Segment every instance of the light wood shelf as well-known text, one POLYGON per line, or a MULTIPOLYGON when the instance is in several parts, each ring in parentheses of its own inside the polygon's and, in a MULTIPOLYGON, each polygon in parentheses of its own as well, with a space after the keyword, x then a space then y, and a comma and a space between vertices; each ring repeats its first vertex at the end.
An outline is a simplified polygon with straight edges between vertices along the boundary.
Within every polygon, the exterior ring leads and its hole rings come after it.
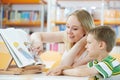
MULTIPOLYGON (((53 21, 51 22, 57 25, 61 25, 61 24, 65 25, 67 23, 64 21, 53 21)), ((96 25, 100 24, 100 21, 96 21, 95 23, 96 25)))
POLYGON ((3 22, 3 26, 10 26, 15 27, 13 26, 20 27, 34 27, 32 26, 36 27, 40 27, 41 26, 41 22, 40 21, 28 22, 29 21, 25 22, 17 22, 5 21, 7 22, 3 22))
MULTIPOLYGON (((61 24, 65 25, 67 23, 64 21, 53 21, 51 22, 57 25, 61 25, 61 24)), ((100 21, 95 21, 95 24, 98 25, 100 24, 100 21)))
MULTIPOLYGON (((120 21, 104 21, 104 24, 107 25, 120 25, 120 21)), ((66 23, 65 21, 53 21, 51 22, 57 25, 63 24, 67 24, 66 23)), ((99 21, 95 21, 96 26, 97 25, 100 25, 101 22, 99 21)))
POLYGON ((116 45, 120 45, 120 38, 118 38, 116 42, 116 45))
POLYGON ((104 24, 113 25, 120 25, 120 20, 118 21, 105 21, 104 24))
MULTIPOLYGON (((6 20, 6 16, 5 18, 4 16, 5 20, 3 18, 2 26, 3 24, 3 28, 8 27, 41 27, 46 25, 45 21, 43 22, 39 20, 40 21, 10 21, 6 20)), ((43 5, 46 4, 46 1, 42 0, 1 0, 2 4, 4 5, 5 4, 9 6, 10 5, 20 5, 18 4, 22 5, 23 4, 28 5, 35 4, 39 5, 39 4, 43 5)), ((43 10, 42 7, 41 9, 43 10)), ((41 14, 43 13, 39 13, 41 14)), ((42 18, 41 20, 43 20, 42 18)), ((22 10, 21 9, 21 11, 22 11, 22 10)), ((38 9, 38 11, 39 11, 39 10, 38 9)), ((7 15, 8 15, 8 14, 7 13, 7 15)), ((41 16, 42 15, 40 15, 40 16, 41 16)), ((7 18, 8 20, 8 17, 7 18)))
POLYGON ((37 4, 46 3, 44 0, 1 0, 3 4, 37 4))

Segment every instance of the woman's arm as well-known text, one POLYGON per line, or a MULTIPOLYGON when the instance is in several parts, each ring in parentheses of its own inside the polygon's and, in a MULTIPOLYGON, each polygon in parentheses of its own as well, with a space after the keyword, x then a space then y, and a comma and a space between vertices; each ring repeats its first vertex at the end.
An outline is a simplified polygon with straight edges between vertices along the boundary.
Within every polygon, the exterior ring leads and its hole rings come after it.
POLYGON ((67 65, 65 66, 71 66, 72 65, 75 58, 80 51, 81 55, 85 50, 86 41, 86 37, 84 37, 76 43, 71 49, 71 51, 70 49, 68 53, 69 55, 64 58, 61 63, 61 65, 65 65, 63 66, 67 65))
POLYGON ((87 55, 82 59, 78 60, 77 62, 73 64, 73 67, 78 67, 76 66, 84 65, 91 61, 91 60, 95 60, 92 58, 88 55, 87 55))
POLYGON ((43 43, 57 42, 63 42, 64 36, 64 32, 36 32, 32 34, 30 38, 31 38, 32 46, 32 50, 36 52, 41 53, 43 50, 43 43))
POLYGON ((64 35, 64 31, 62 32, 36 32, 31 35, 31 41, 36 42, 50 43, 51 42, 63 42, 64 35))
POLYGON ((66 66, 68 68, 69 67, 70 68, 71 67, 72 69, 72 65, 74 60, 76 56, 79 51, 85 48, 86 41, 86 37, 84 37, 84 38, 77 42, 68 53, 70 54, 64 58, 61 62, 61 64, 56 68, 51 70, 46 74, 49 75, 61 75, 64 68, 65 70, 66 66))

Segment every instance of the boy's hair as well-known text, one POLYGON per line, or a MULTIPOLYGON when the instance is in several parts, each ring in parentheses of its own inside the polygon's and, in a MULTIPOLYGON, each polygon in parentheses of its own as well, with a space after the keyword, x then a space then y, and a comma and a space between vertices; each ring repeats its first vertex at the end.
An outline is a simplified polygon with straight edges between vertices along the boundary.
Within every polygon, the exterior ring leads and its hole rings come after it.
POLYGON ((88 33, 88 34, 92 34, 97 41, 104 41, 106 44, 106 49, 109 53, 111 51, 115 44, 116 40, 116 36, 115 31, 111 28, 109 27, 111 26, 98 26, 98 27, 91 29, 88 33))

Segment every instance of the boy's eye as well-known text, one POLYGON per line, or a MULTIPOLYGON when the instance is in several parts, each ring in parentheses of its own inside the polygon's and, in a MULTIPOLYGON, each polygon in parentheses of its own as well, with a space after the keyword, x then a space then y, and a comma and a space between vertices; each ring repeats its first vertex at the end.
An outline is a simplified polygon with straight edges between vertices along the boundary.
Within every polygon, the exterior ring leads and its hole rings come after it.
POLYGON ((89 44, 91 44, 91 42, 86 42, 89 44))
POLYGON ((74 28, 74 30, 79 30, 76 28, 74 28))
POLYGON ((87 42, 90 44, 91 44, 91 42, 87 42))

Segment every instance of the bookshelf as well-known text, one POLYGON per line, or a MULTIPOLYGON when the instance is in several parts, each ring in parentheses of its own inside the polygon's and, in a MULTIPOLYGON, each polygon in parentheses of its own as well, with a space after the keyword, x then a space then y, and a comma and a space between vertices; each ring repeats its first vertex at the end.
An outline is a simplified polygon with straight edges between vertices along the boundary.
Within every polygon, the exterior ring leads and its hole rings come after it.
POLYGON ((2 0, 3 8, 3 17, 2 24, 2 28, 10 27, 14 27, 25 28, 23 27, 29 28, 33 28, 31 27, 36 28, 34 27, 39 28, 43 31, 44 26, 46 25, 44 17, 45 16, 44 14, 45 10, 44 9, 46 2, 42 0, 2 0))

